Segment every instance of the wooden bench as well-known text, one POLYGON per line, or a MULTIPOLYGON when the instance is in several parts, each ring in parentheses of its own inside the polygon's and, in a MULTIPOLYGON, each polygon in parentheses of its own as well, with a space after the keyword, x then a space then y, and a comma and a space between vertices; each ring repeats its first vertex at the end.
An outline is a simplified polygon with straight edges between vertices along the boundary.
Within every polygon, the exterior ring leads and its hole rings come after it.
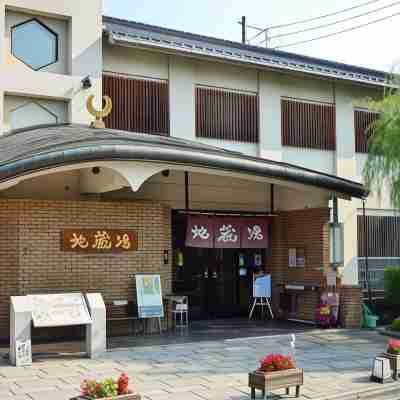
MULTIPOLYGON (((119 301, 115 301, 106 305, 106 319, 107 323, 118 322, 123 322, 127 321, 132 328, 131 333, 136 334, 135 328, 134 326, 136 321, 141 321, 137 314, 137 309, 136 305, 132 302, 128 302, 127 300, 121 300, 119 301)), ((143 329, 143 323, 142 325, 142 331, 143 329)))

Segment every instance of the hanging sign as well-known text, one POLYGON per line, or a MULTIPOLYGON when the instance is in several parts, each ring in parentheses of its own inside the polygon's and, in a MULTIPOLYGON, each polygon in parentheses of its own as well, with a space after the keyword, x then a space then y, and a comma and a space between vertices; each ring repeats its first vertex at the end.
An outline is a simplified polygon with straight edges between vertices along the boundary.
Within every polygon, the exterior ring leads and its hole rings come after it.
POLYGON ((121 252, 134 251, 138 249, 138 242, 136 232, 131 230, 109 229, 67 229, 62 232, 61 248, 63 251, 80 252, 121 252))
POLYGON ((214 224, 214 248, 241 248, 241 234, 242 226, 240 218, 227 218, 223 217, 215 219, 214 224))
POLYGON ((193 216, 189 215, 187 221, 186 244, 187 247, 199 247, 210 248, 214 247, 214 239, 213 220, 206 216, 193 216))
POLYGON ((164 317, 164 312, 162 299, 160 275, 142 274, 144 275, 135 275, 136 285, 138 312, 139 318, 159 318, 164 317))
POLYGON ((269 224, 268 219, 264 218, 245 218, 242 223, 241 244, 241 248, 267 248, 269 244, 268 237, 269 239, 268 230, 269 224))
POLYGON ((229 217, 222 217, 214 218, 207 216, 188 216, 187 222, 186 241, 186 246, 191 247, 218 248, 267 248, 269 244, 269 233, 268 235, 269 222, 267 218, 251 218, 229 217))

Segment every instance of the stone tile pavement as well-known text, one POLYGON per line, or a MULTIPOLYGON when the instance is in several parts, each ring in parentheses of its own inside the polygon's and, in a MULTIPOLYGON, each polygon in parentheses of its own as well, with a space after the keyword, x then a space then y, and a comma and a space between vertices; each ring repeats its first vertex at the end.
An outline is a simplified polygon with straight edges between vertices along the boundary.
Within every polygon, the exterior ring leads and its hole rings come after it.
MULTIPOLYGON (((125 372, 130 376, 134 390, 142 394, 144 400, 236 400, 249 399, 249 390, 247 386, 247 373, 258 367, 258 360, 264 355, 271 352, 289 353, 289 335, 245 338, 118 349, 107 352, 101 359, 93 360, 69 356, 62 358, 36 358, 32 367, 17 368, 9 366, 6 360, 0 362, 0 400, 66 400, 78 394, 80 382, 86 378, 118 377, 120 373, 125 372)), ((305 384, 302 389, 302 400, 319 398, 340 393, 376 389, 379 384, 368 382, 373 357, 385 348, 387 339, 372 331, 320 331, 316 330, 297 334, 295 356, 298 366, 305 369, 305 384)), ((275 393, 284 398, 283 391, 275 393)))

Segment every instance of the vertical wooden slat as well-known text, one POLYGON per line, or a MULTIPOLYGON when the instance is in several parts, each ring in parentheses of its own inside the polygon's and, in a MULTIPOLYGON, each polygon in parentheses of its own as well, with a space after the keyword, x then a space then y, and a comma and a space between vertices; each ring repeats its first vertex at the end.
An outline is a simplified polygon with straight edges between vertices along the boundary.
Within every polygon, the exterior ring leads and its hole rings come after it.
POLYGON ((259 108, 257 95, 238 93, 232 91, 214 88, 197 87, 195 99, 196 103, 196 136, 234 141, 251 142, 256 143, 258 140, 259 121, 258 123, 259 108))
MULTIPOLYGON (((356 152, 361 153, 368 153, 368 138, 367 131, 370 125, 375 122, 379 115, 379 114, 373 112, 361 110, 354 110, 354 125, 355 136, 356 152)), ((369 136, 372 132, 368 132, 369 136)))
POLYGON ((313 103, 288 99, 281 99, 282 141, 283 145, 290 146, 294 146, 304 148, 311 148, 323 150, 335 150, 335 137, 336 133, 335 124, 335 105, 319 103, 313 103))
POLYGON ((168 84, 164 82, 137 79, 115 76, 105 75, 103 78, 103 91, 105 95, 109 95, 113 101, 113 111, 106 121, 107 127, 117 129, 154 134, 169 135, 169 111, 168 84))

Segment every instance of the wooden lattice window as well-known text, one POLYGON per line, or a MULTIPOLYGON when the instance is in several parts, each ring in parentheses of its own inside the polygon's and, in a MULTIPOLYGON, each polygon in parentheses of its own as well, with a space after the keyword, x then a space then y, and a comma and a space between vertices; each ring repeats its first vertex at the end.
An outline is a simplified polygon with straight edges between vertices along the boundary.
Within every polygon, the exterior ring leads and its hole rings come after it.
POLYGON ((219 139, 232 141, 257 143, 259 135, 259 118, 258 95, 254 93, 246 93, 230 91, 216 88, 200 87, 196 87, 196 137, 219 139))
POLYGON ((281 103, 282 141, 282 145, 323 150, 336 150, 336 115, 335 105, 330 103, 325 103, 307 102, 302 100, 282 98, 281 103))
POLYGON ((370 127, 377 119, 379 115, 378 113, 365 110, 355 110, 354 113, 355 137, 355 146, 356 152, 361 153, 368 153, 368 139, 371 133, 370 127))
POLYGON ((169 135, 169 108, 168 85, 167 81, 148 80, 109 75, 103 75, 103 94, 111 97, 113 104, 113 112, 105 119, 105 123, 108 128, 144 133, 162 135, 169 135))

